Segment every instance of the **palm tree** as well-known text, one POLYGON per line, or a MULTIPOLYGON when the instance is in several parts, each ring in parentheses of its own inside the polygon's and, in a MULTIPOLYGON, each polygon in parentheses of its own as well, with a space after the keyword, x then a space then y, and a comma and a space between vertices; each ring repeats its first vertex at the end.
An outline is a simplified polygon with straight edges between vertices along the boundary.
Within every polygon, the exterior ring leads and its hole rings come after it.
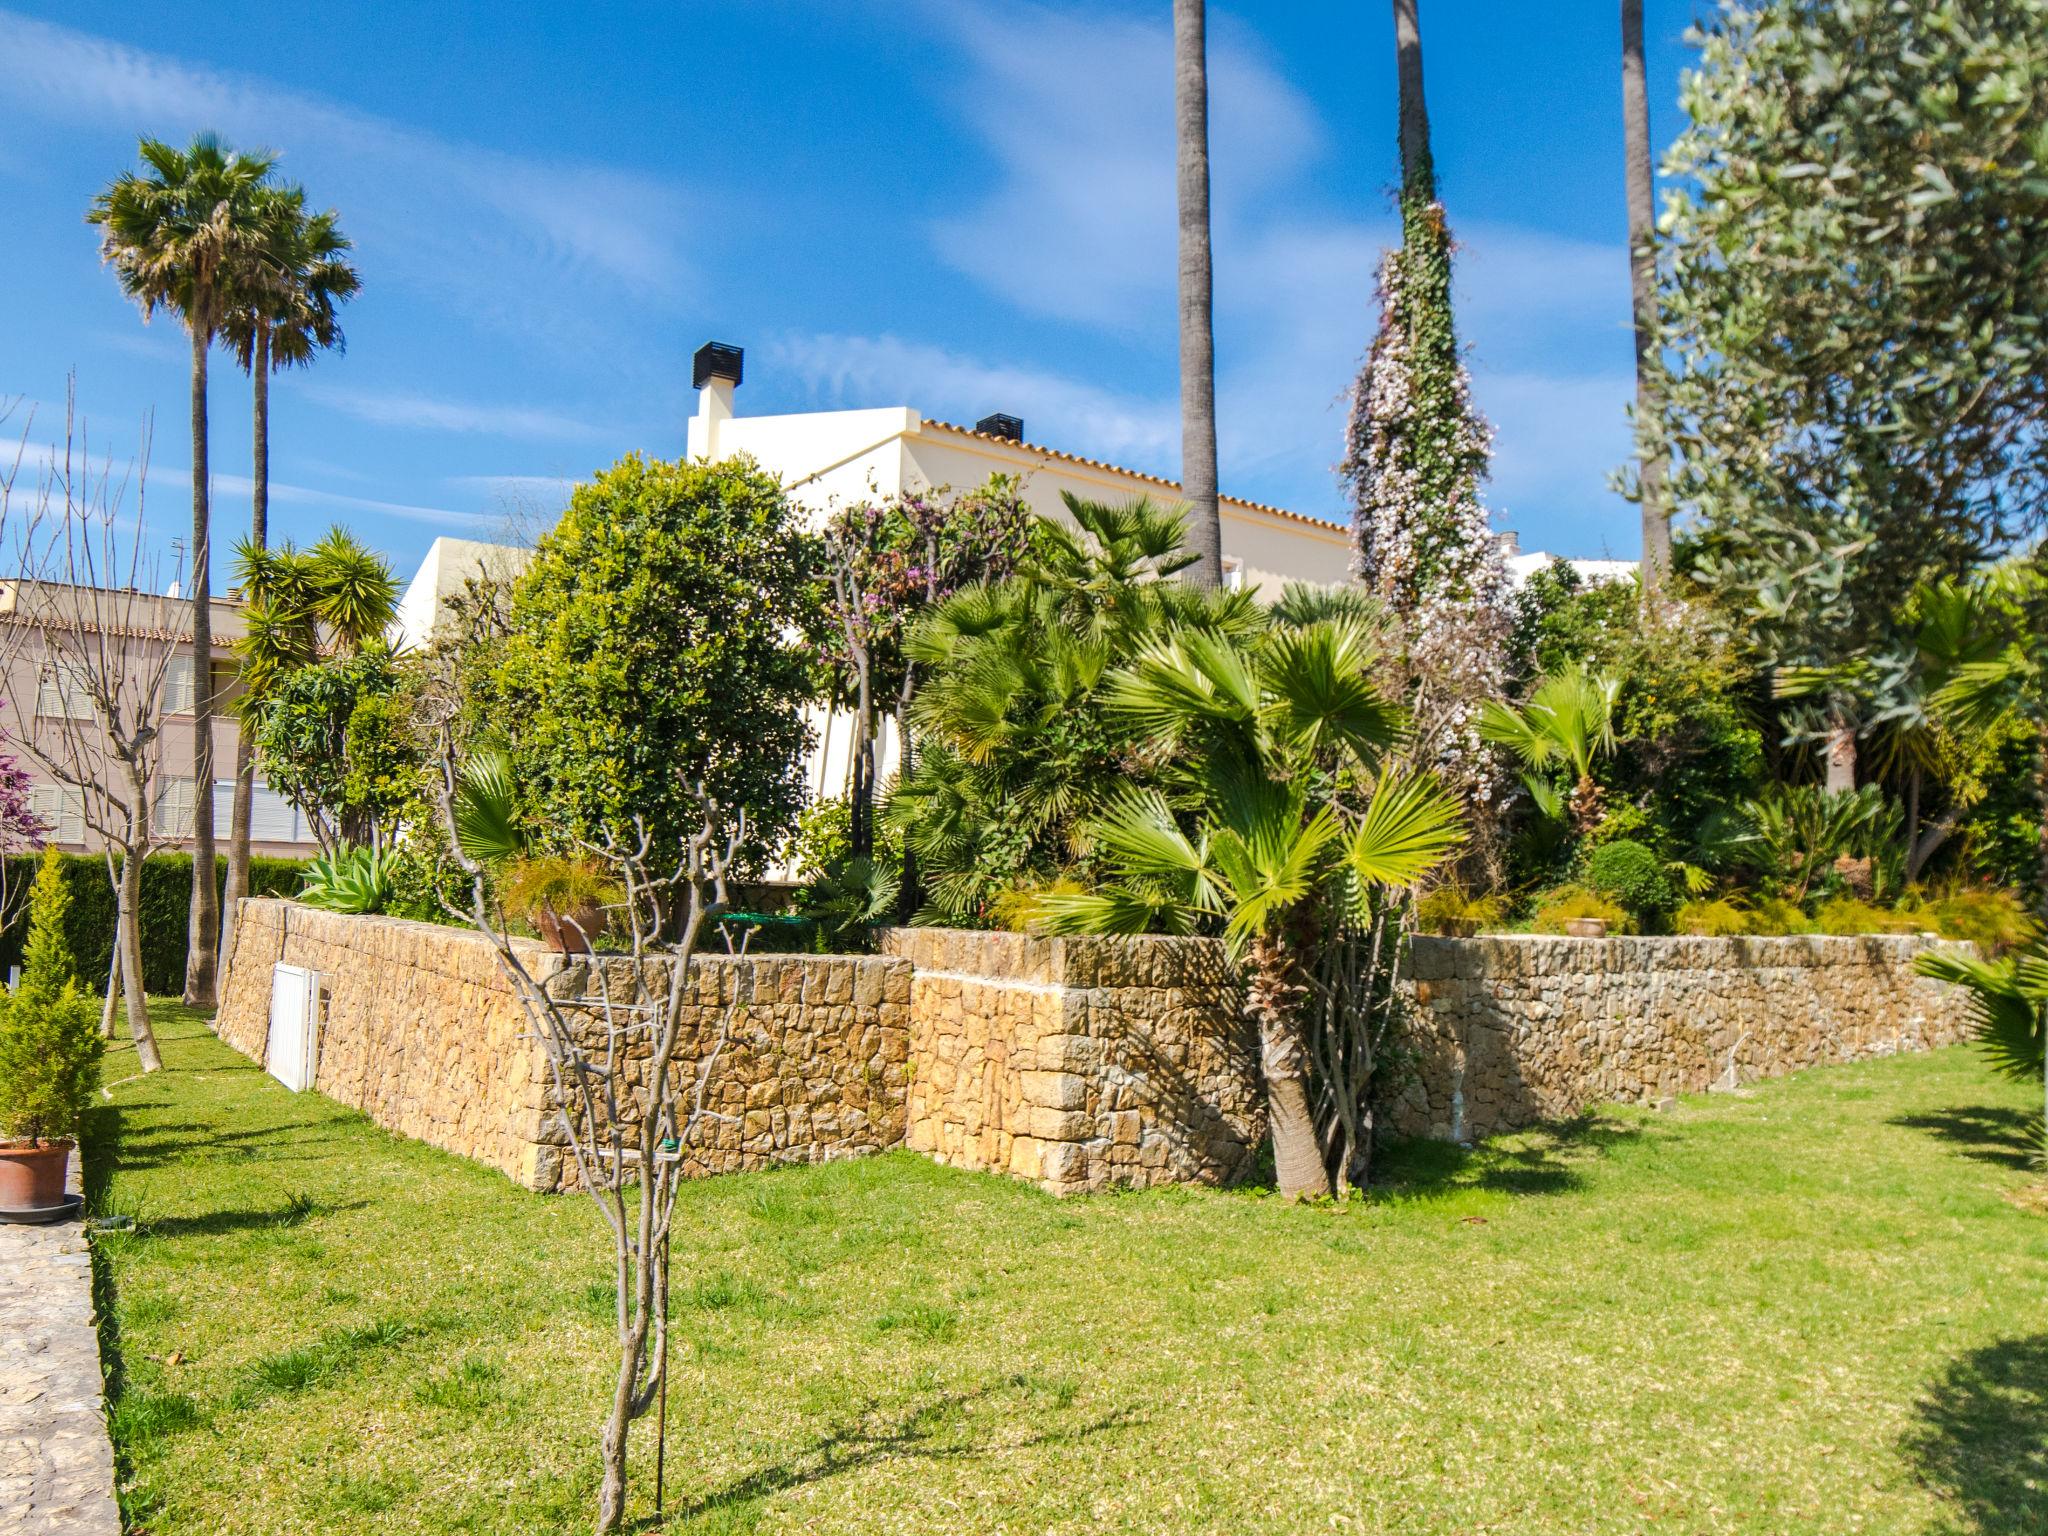
POLYGON ((1091 829, 1113 880, 1091 893, 1048 893, 1035 904, 1040 925, 1049 933, 1194 933, 1218 928, 1246 976, 1245 1010, 1258 1033, 1279 1188, 1288 1197, 1327 1195, 1333 1185, 1310 1074, 1320 1051, 1311 1031, 1309 1001, 1317 949, 1345 927, 1366 920, 1377 892, 1408 890, 1462 841, 1459 807, 1431 778, 1387 776, 1383 764, 1406 730, 1405 711, 1382 695, 1373 679, 1379 656, 1367 626, 1342 619, 1272 627, 1254 640, 1226 632, 1183 630, 1152 641, 1109 680, 1109 706, 1171 756, 1170 790, 1129 789, 1091 829))
MULTIPOLYGON (((1651 152, 1643 41, 1642 0, 1621 0, 1625 186, 1629 237, 1636 376, 1636 416, 1639 424, 1647 421, 1653 408, 1651 371, 1654 364, 1656 323, 1654 231, 1654 177, 1651 152)), ((1641 453, 1639 487, 1642 535, 1641 584, 1645 601, 1656 601, 1670 562, 1670 512, 1664 489, 1665 465, 1661 453, 1648 450, 1641 453)))
POLYGON ((230 152, 215 135, 201 134, 185 151, 147 137, 138 146, 148 171, 121 175, 96 199, 87 217, 102 230, 101 254, 147 319, 162 308, 179 315, 192 347, 191 407, 193 522, 192 547, 192 640, 195 671, 193 877, 184 1001, 197 1007, 214 1004, 219 915, 213 812, 213 715, 207 381, 209 351, 250 279, 260 241, 260 207, 274 157, 230 152))
POLYGON ((1552 676, 1542 679, 1522 711, 1494 699, 1482 705, 1479 724, 1482 740, 1510 749, 1525 765, 1524 784, 1541 813, 1553 820, 1566 821, 1582 836, 1600 821, 1603 793, 1591 774, 1596 759, 1613 750, 1617 742, 1615 714, 1620 688, 1620 679, 1590 673, 1577 663, 1552 676), (1573 778, 1570 793, 1549 774, 1555 765, 1569 769, 1573 778))
POLYGON ((1428 120, 1424 94, 1423 63, 1416 0, 1393 0, 1393 15, 1396 33, 1399 129, 1403 198, 1431 202, 1436 196, 1428 120))
MULTIPOLYGON (((251 375, 253 390, 253 469, 251 542, 259 552, 267 543, 269 432, 269 377, 273 370, 309 364, 318 351, 345 347, 336 310, 360 289, 359 275, 344 257, 353 245, 340 231, 335 212, 307 213, 303 188, 290 186, 265 189, 259 214, 261 238, 252 282, 221 330, 239 363, 251 375)), ((236 903, 248 890, 255 747, 248 731, 239 735, 221 942, 223 956, 228 951, 236 903)))
POLYGON ((1189 536, 1196 559, 1187 567, 1186 578, 1198 586, 1217 587, 1222 580, 1222 541, 1218 497, 1205 22, 1205 0, 1174 0, 1175 88, 1179 230, 1178 273, 1182 418, 1182 494, 1188 508, 1189 536))
POLYGON ((1916 957, 1916 968, 1922 974, 1966 987, 1972 993, 1971 1008, 1977 1041, 1997 1071, 2019 1082, 2042 1082, 2044 1095, 2044 1119, 2041 1133, 2042 1159, 2048 1163, 2048 949, 2037 944, 2032 950, 1988 960, 1957 952, 1927 951, 1916 957))

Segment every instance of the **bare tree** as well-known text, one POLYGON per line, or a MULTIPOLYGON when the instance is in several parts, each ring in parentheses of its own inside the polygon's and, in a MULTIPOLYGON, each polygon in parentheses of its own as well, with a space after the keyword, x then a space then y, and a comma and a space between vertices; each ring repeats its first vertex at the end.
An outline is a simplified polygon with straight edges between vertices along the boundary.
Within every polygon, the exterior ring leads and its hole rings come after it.
POLYGON ((159 572, 148 551, 144 510, 148 444, 131 471, 117 479, 108 464, 94 471, 86 442, 68 410, 64 443, 50 452, 32 487, 20 484, 21 452, 0 481, 0 526, 14 535, 19 575, 10 592, 13 622, 0 627, 7 671, 34 678, 40 702, 17 740, 22 751, 75 802, 84 825, 103 848, 117 909, 116 962, 140 1065, 146 1073, 162 1066, 147 1010, 142 964, 140 905, 143 863, 162 845, 154 819, 162 786, 163 721, 169 663, 191 636, 192 604, 157 592, 159 572), (123 512, 131 484, 136 498, 132 517, 123 512))
MULTIPOLYGON (((1629 240, 1636 371, 1636 416, 1646 422, 1653 409, 1651 374, 1656 348, 1656 260, 1654 250, 1654 187, 1643 41, 1642 0, 1621 0, 1625 185, 1629 240)), ((1646 446, 1640 457, 1639 487, 1642 535, 1641 584, 1646 600, 1655 600, 1670 564, 1670 510, 1664 486, 1666 465, 1660 452, 1646 446)))
POLYGON ((1186 579, 1200 586, 1219 587, 1223 579, 1218 483, 1213 320, 1205 0, 1174 0, 1175 90, 1177 155, 1179 338, 1182 412, 1182 496, 1188 508, 1188 546, 1200 558, 1186 569, 1186 579))
POLYGON ((508 926, 464 826, 475 795, 496 793, 465 776, 456 745, 451 706, 431 723, 439 737, 437 799, 451 847, 470 877, 469 906, 456 912, 492 944, 548 1063, 550 1108, 572 1160, 575 1180, 597 1204, 613 1240, 618 1370, 600 1442, 602 1468, 596 1530, 603 1536, 618 1531, 624 1514, 628 1439, 633 1421, 666 1402, 670 1227, 688 1152, 705 1121, 725 1118, 707 1110, 706 1096, 720 1055, 747 1010, 746 974, 737 974, 707 1047, 694 962, 698 943, 728 905, 728 876, 747 838, 744 815, 731 826, 700 784, 692 786, 704 819, 679 849, 657 849, 643 822, 579 850, 605 864, 622 894, 611 929, 628 937, 623 954, 590 958, 586 986, 552 986, 534 973, 508 926), (697 1049, 687 1061, 681 1057, 686 1035, 697 1049))

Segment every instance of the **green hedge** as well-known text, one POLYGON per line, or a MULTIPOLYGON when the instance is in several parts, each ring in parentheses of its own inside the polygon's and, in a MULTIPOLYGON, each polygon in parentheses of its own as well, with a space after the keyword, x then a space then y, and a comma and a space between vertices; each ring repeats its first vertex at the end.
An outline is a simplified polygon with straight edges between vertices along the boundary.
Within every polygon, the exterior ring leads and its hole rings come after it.
MULTIPOLYGON (((151 857, 143 867, 141 906, 145 989, 152 994, 175 995, 183 991, 188 938, 192 869, 190 854, 168 853, 151 857)), ((81 979, 90 991, 102 988, 111 962, 116 910, 106 862, 101 856, 69 855, 63 862, 72 897, 66 928, 81 979)), ((25 896, 40 860, 37 855, 17 855, 6 858, 9 897, 22 897, 12 923, 0 935, 0 981, 20 960, 27 929, 25 896)), ((261 857, 251 860, 251 895, 293 895, 302 886, 303 861, 261 857)), ((217 860, 217 883, 225 888, 226 859, 217 860)))

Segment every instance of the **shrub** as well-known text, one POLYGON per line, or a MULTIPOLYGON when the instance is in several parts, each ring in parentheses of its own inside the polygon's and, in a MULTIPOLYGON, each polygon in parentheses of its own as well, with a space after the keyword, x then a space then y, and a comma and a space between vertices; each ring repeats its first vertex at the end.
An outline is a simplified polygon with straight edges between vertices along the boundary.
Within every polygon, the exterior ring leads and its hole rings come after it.
POLYGON ((1814 926, 1820 933, 1839 936, 1878 934, 1917 933, 1925 930, 1929 924, 1917 914, 1878 907, 1851 896, 1837 896, 1823 903, 1814 914, 1814 926))
POLYGON ((599 908, 624 900, 623 892, 592 859, 557 856, 532 856, 510 863, 505 872, 500 894, 507 911, 533 927, 546 910, 561 916, 589 906, 599 908))
POLYGON ((1758 936, 1787 936, 1814 933, 1816 929, 1814 922, 1797 903, 1777 896, 1767 896, 1755 902, 1748 912, 1748 932, 1758 936))
POLYGON ((802 711, 811 694, 812 646, 823 625, 818 546, 774 479, 744 457, 714 464, 652 462, 631 455, 575 491, 568 509, 512 587, 507 633, 486 672, 479 715, 506 737, 527 822, 567 837, 638 842, 637 817, 657 850, 678 848, 703 819, 690 785, 699 780, 728 816, 746 813, 749 835, 744 861, 755 868, 787 837, 806 798, 804 759, 813 737, 802 711))
POLYGON ((0 1134, 36 1141, 72 1136, 99 1083, 104 1042, 98 1031, 99 1008, 79 987, 65 927, 71 901, 61 854, 50 848, 43 857, 31 895, 24 973, 19 986, 0 1002, 0 1134))
POLYGON ((1531 930, 1538 933, 1561 934, 1566 933, 1568 922, 1574 919, 1593 918, 1608 922, 1610 933, 1623 934, 1635 931, 1631 915, 1619 905, 1582 886, 1567 885, 1555 888, 1539 897, 1532 917, 1531 930))
MULTIPOLYGON (((143 864, 141 910, 144 983, 151 995, 175 995, 183 991, 192 878, 190 854, 160 853, 143 864)), ((116 917, 114 897, 105 859, 96 855, 63 855, 61 867, 71 902, 63 927, 83 987, 96 989, 104 983, 111 963, 116 917)), ((294 896, 300 887, 305 864, 297 859, 252 858, 249 895, 256 896, 294 896)), ((23 959, 26 924, 18 920, 0 935, 0 976, 23 959)), ((6 859, 9 890, 18 890, 36 877, 39 860, 35 855, 13 855, 6 859)), ((216 859, 217 887, 225 888, 226 859, 216 859)))
POLYGON ((1500 926, 1506 918, 1506 903, 1497 893, 1474 897, 1462 887, 1452 884, 1437 886, 1416 903, 1416 920, 1419 931, 1431 934, 1462 935, 1500 926))
POLYGON ((370 914, 382 912, 393 891, 396 852, 383 852, 367 847, 343 846, 332 854, 318 856, 308 864, 298 898, 303 904, 325 911, 349 914, 370 914))
POLYGON ((1619 839, 1596 846, 1586 859, 1585 882, 1594 891, 1627 909, 1637 919, 1653 918, 1671 909, 1676 899, 1663 864, 1647 845, 1628 839, 1619 839))
POLYGON ((1946 938, 1973 941, 1994 952, 2023 947, 2041 936, 2041 924, 2014 891, 1997 887, 1958 886, 1931 898, 1922 909, 1936 931, 1946 938))
POLYGON ((1672 925, 1675 932, 1682 935, 1708 937, 1728 937, 1753 933, 1754 914, 1729 898, 1687 901, 1676 910, 1672 925))

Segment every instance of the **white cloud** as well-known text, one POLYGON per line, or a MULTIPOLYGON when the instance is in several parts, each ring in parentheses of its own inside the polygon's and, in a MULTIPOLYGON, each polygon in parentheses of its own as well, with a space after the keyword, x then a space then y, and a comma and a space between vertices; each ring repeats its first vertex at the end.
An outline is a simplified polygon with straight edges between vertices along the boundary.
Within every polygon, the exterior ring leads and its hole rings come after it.
MULTIPOLYGON (((431 525, 485 528, 501 520, 493 514, 393 502, 344 494, 272 480, 268 487, 269 499, 274 503, 340 511, 367 512, 431 525)), ((214 495, 226 494, 247 497, 253 495, 254 481, 246 476, 215 473, 209 478, 214 495)), ((151 479, 189 482, 190 469, 159 469, 152 467, 151 479)), ((218 531, 213 536, 217 545, 221 536, 218 531)))
POLYGON ((1031 440, 1077 452, 1154 467, 1177 456, 1179 434, 1177 405, 1128 396, 1025 367, 986 363, 935 347, 884 336, 813 335, 777 339, 767 349, 773 365, 798 375, 821 406, 911 405, 927 415, 967 422, 996 410, 1023 417, 1031 440))
POLYGON ((553 411, 534 408, 482 404, 444 399, 410 391, 376 391, 334 386, 315 380, 297 386, 302 394, 319 404, 372 424, 452 433, 488 435, 524 439, 586 439, 611 435, 611 429, 597 427, 553 411))
POLYGON ((687 200, 672 184, 598 165, 536 160, 452 142, 264 81, 194 66, 69 29, 0 11, 0 140, 20 135, 21 144, 0 144, 0 156, 30 148, 49 123, 102 130, 114 122, 173 139, 204 129, 216 130, 239 147, 266 146, 282 154, 282 173, 308 182, 316 204, 340 206, 364 267, 379 283, 396 277, 487 323, 573 328, 573 292, 593 281, 633 296, 638 305, 671 301, 686 275, 680 254, 687 200))

